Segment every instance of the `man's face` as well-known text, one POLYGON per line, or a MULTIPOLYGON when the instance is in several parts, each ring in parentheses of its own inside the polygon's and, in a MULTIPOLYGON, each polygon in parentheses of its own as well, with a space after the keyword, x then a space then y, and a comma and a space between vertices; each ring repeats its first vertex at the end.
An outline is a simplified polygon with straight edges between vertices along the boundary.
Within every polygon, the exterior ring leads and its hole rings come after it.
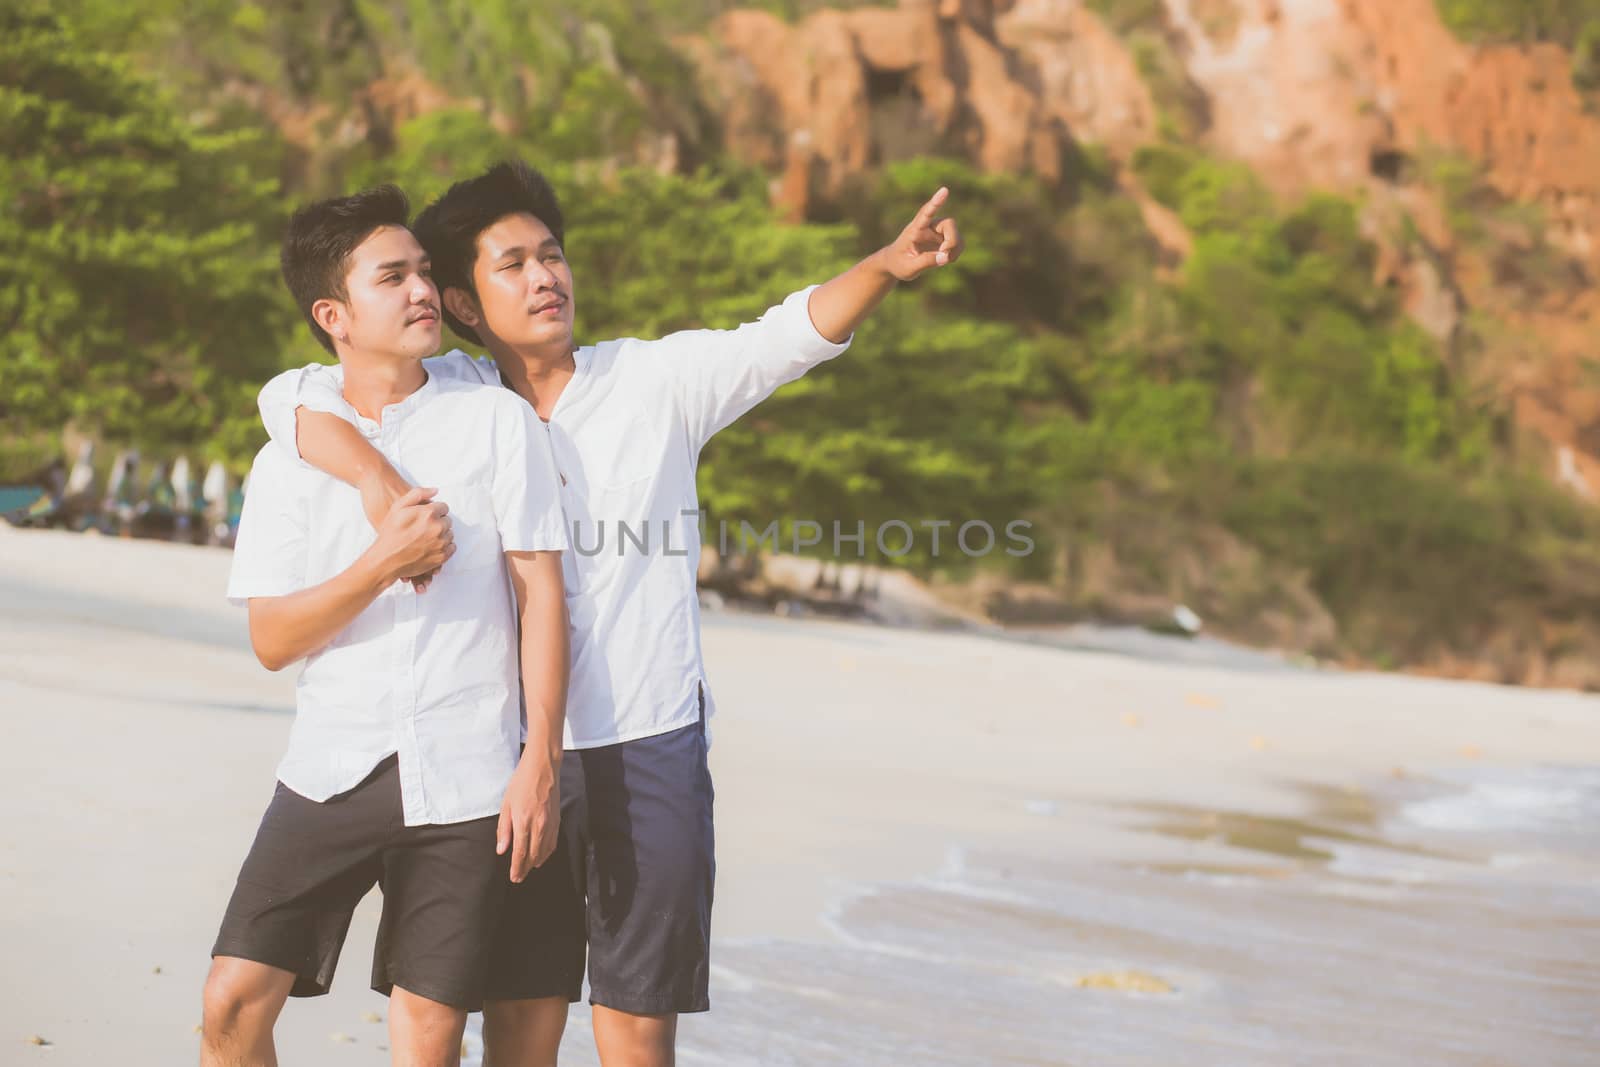
POLYGON ((336 320, 330 332, 337 338, 342 328, 346 345, 359 351, 390 355, 405 359, 419 359, 436 353, 441 339, 439 296, 432 280, 428 257, 408 229, 388 225, 373 232, 350 254, 345 282, 348 296, 341 309, 335 301, 336 320))
POLYGON ((493 337, 513 347, 571 347, 575 312, 572 273, 559 244, 545 223, 527 212, 503 217, 479 235, 473 273, 480 321, 472 323, 486 343, 493 337))

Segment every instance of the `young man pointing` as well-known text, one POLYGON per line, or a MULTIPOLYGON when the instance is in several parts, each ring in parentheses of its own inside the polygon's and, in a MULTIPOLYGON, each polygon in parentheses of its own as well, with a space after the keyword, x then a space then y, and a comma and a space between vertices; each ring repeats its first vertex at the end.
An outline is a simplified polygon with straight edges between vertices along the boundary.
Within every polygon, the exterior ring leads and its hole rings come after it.
MULTIPOLYGON (((894 242, 825 284, 793 294, 758 320, 728 331, 685 331, 654 341, 623 339, 578 347, 573 334, 577 286, 564 252, 567 237, 557 198, 541 174, 512 162, 454 186, 417 219, 417 235, 433 259, 447 321, 458 335, 489 350, 485 361, 457 351, 424 364, 435 377, 503 385, 536 413, 553 449, 573 548, 563 557, 572 635, 572 681, 561 776, 562 834, 556 857, 515 892, 485 1010, 485 1038, 496 1067, 554 1064, 568 1002, 580 996, 586 950, 596 1043, 603 1064, 649 1067, 673 1063, 677 1014, 707 1010, 714 857, 711 783, 705 729, 711 702, 702 664, 696 584, 699 538, 695 475, 699 454, 711 437, 784 384, 845 351, 854 330, 897 284, 955 260, 963 248, 954 220, 937 218, 947 192, 939 189, 894 242), (618 523, 649 532, 643 543, 618 538, 618 523)), ((278 377, 261 394, 263 418, 278 445, 375 498, 401 499, 410 487, 354 428, 336 368, 313 366, 278 377)))

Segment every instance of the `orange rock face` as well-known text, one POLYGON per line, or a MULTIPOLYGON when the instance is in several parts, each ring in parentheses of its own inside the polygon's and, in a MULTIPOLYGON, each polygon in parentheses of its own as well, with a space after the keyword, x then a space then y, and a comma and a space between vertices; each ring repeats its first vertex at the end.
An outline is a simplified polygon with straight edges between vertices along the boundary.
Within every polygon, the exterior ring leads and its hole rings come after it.
MULTIPOLYGON (((1063 104, 1077 103, 1076 117, 1056 107, 1024 78, 1031 70, 999 31, 993 6, 975 1, 934 3, 909 0, 899 8, 819 12, 793 27, 763 12, 733 11, 716 20, 709 41, 687 45, 723 114, 731 150, 779 172, 780 199, 793 213, 802 214, 816 199, 839 196, 849 177, 875 165, 930 152, 955 152, 992 171, 1028 171, 1056 180, 1071 146, 1070 119, 1095 112, 1092 83, 1063 94, 1063 104)), ((1117 84, 1137 87, 1137 76, 1128 65, 1117 84)), ((1061 5, 1076 18, 1084 16, 1074 3, 1061 5)))
MULTIPOLYGON (((1433 0, 1164 0, 1164 37, 1205 99, 1204 145, 1219 154, 1247 162, 1285 199, 1323 188, 1358 195, 1367 203, 1367 233, 1383 247, 1378 271, 1403 289, 1408 309, 1434 336, 1451 343, 1474 308, 1507 325, 1484 370, 1526 429, 1549 443, 1552 476, 1600 495, 1600 396, 1592 363, 1600 349, 1600 303, 1583 280, 1600 272, 1600 120, 1589 114, 1569 75, 1570 59, 1560 47, 1472 47, 1457 40, 1439 18, 1433 0), (1416 163, 1442 150, 1470 157, 1500 195, 1541 207, 1552 246, 1575 261, 1565 283, 1535 294, 1506 285, 1480 251, 1458 245, 1438 190, 1419 179, 1416 163), (1408 218, 1428 247, 1405 247, 1396 235, 1408 218)), ((1056 180, 1074 140, 1097 143, 1118 162, 1157 138, 1158 109, 1130 48, 1079 0, 903 0, 899 8, 820 12, 792 27, 763 12, 731 12, 717 21, 708 40, 688 45, 723 112, 729 149, 775 173, 775 196, 795 217, 844 192, 852 174, 927 151, 956 154, 991 172, 1028 172, 1056 180)), ((1190 243, 1182 225, 1124 173, 1120 179, 1169 255, 1184 256, 1190 243)))
POLYGON ((1037 87, 1040 105, 1079 139, 1102 144, 1117 159, 1127 158, 1134 149, 1155 139, 1157 120, 1155 104, 1129 49, 1079 0, 1021 0, 995 22, 997 37, 1028 75, 1028 81, 1037 87))
POLYGON ((1471 47, 1458 41, 1441 21, 1432 0, 1166 0, 1169 20, 1192 78, 1207 92, 1213 122, 1207 138, 1216 150, 1253 163, 1275 188, 1293 193, 1312 187, 1357 188, 1373 178, 1373 162, 1392 149, 1414 154, 1434 147, 1459 151, 1483 164, 1493 185, 1508 197, 1538 202, 1547 208, 1554 236, 1572 253, 1600 266, 1600 121, 1587 113, 1569 75, 1570 57, 1556 45, 1471 47))

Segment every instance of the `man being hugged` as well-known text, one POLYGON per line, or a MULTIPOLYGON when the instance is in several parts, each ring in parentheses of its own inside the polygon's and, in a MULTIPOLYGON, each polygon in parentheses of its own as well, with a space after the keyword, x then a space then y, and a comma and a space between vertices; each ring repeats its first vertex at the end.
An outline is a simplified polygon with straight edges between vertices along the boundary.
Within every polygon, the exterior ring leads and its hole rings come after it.
POLYGON ((465 1016, 483 1001, 491 943, 510 888, 555 849, 569 646, 559 553, 566 546, 555 470, 546 435, 525 403, 507 390, 429 376, 420 362, 439 346, 441 310, 428 258, 407 227, 408 204, 397 188, 383 187, 310 205, 292 217, 281 252, 284 277, 313 332, 343 367, 342 403, 375 452, 419 487, 392 504, 368 496, 272 447, 255 458, 229 582, 228 598, 248 605, 251 642, 262 664, 275 671, 303 658, 294 723, 276 786, 221 925, 204 994, 202 1065, 275 1065, 272 1029, 287 997, 326 994, 355 905, 375 883, 382 886, 384 902, 372 973, 373 988, 388 995, 393 1061, 418 1067, 457 1064, 465 1016), (526 747, 520 756, 522 693, 526 701, 526 747))
MULTIPOLYGON (((605 1067, 669 1067, 675 1060, 677 1016, 709 1009, 710 929, 715 873, 713 794, 705 724, 713 709, 702 660, 696 581, 700 545, 696 474, 700 451, 714 435, 785 384, 844 352, 853 331, 898 284, 955 261, 963 247, 954 219, 937 217, 948 191, 935 192, 895 241, 833 279, 791 295, 757 320, 731 330, 689 330, 652 341, 624 338, 579 346, 574 337, 576 281, 565 254, 566 229, 556 195, 543 175, 514 161, 456 184, 418 216, 415 232, 438 266, 446 319, 457 334, 488 349, 490 360, 455 352, 426 364, 437 378, 489 384, 536 414, 555 455, 573 548, 564 559, 572 627, 572 692, 561 787, 563 816, 557 857, 512 893, 484 1016, 489 1062, 507 1067, 551 1067, 556 1061, 569 1001, 579 998, 587 968, 595 1042, 605 1067)), ((280 375, 260 394, 264 421, 288 464, 304 458, 378 501, 405 498, 420 476, 392 469, 351 422, 339 368, 314 366, 280 375)))

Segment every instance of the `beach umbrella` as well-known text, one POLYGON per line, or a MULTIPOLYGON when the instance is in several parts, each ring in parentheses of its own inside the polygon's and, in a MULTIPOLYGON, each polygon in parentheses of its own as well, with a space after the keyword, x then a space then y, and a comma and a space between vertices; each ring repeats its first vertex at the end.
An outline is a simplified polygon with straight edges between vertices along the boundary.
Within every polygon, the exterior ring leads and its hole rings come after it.
POLYGON ((136 497, 137 489, 135 482, 139 463, 139 452, 135 449, 128 449, 119 454, 114 464, 107 485, 105 504, 108 510, 131 505, 136 497))
POLYGON ((190 462, 187 455, 180 455, 174 462, 171 475, 171 484, 173 492, 175 510, 181 515, 187 515, 193 511, 195 503, 195 494, 190 462))
POLYGON ((173 479, 169 476, 167 463, 158 460, 153 468, 150 480, 146 488, 142 511, 164 515, 170 515, 174 508, 174 494, 173 479))
POLYGON ((136 483, 139 455, 137 449, 128 449, 119 454, 111 472, 102 509, 104 515, 113 519, 122 533, 126 534, 134 517, 138 495, 136 483))
POLYGON ((230 539, 229 516, 230 479, 225 466, 218 459, 209 466, 201 490, 209 543, 216 544, 228 544, 230 539))
POLYGON ((94 459, 94 444, 92 440, 85 440, 80 446, 77 458, 69 473, 63 495, 68 499, 90 495, 93 491, 95 476, 93 463, 94 459))
POLYGON ((202 487, 202 496, 208 517, 225 519, 230 480, 225 467, 220 460, 216 460, 209 466, 202 487))

